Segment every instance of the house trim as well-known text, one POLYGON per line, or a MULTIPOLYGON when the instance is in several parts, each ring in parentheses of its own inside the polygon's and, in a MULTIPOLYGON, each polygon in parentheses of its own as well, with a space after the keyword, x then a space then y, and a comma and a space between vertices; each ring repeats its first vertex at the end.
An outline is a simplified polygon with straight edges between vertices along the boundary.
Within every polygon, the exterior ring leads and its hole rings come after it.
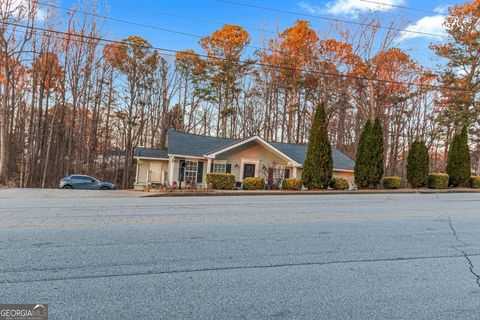
POLYGON ((164 158, 150 157, 136 156, 133 158, 141 160, 150 160, 165 161, 169 161, 169 158, 164 158))
POLYGON ((198 160, 205 159, 205 157, 203 156, 199 156, 185 155, 173 154, 169 154, 168 153, 169 157, 181 158, 190 159, 194 159, 198 160))

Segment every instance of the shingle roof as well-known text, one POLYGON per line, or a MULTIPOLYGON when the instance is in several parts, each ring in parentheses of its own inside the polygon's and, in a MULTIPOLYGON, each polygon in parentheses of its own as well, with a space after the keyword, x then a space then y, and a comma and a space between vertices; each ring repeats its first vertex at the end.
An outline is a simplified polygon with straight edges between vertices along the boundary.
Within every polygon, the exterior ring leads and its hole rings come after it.
POLYGON ((157 158, 168 158, 168 150, 166 149, 153 149, 141 147, 138 147, 134 149, 134 156, 137 157, 157 158))
MULTIPOLYGON (((303 164, 304 163, 307 151, 307 144, 292 144, 273 142, 269 143, 278 149, 291 158, 299 163, 303 164)), ((337 170, 353 170, 355 164, 353 160, 334 148, 332 148, 333 167, 337 170)))
POLYGON ((186 155, 202 157, 206 154, 218 149, 226 147, 238 141, 239 140, 233 139, 212 137, 181 132, 173 130, 168 130, 168 148, 169 154, 186 155))
MULTIPOLYGON (((183 155, 203 157, 205 155, 222 149, 245 139, 235 139, 211 137, 207 136, 186 133, 173 130, 168 130, 168 151, 165 149, 156 149, 136 148, 134 152, 135 156, 167 158, 167 154, 183 155)), ((307 148, 307 144, 291 144, 274 142, 270 142, 270 144, 297 162, 303 164, 306 156, 307 148)), ((333 164, 335 170, 353 170, 354 166, 354 161, 342 153, 337 150, 332 148, 333 164)))

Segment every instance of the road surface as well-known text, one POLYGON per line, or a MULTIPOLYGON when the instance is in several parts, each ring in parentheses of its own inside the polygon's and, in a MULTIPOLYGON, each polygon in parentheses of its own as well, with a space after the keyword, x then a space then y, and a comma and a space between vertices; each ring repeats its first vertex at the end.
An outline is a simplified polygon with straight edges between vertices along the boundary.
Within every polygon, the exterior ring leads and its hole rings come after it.
POLYGON ((480 319, 480 194, 407 194, 213 197, 141 198, 121 193, 61 191, 3 190, 0 194, 0 303, 48 303, 51 319, 480 319))

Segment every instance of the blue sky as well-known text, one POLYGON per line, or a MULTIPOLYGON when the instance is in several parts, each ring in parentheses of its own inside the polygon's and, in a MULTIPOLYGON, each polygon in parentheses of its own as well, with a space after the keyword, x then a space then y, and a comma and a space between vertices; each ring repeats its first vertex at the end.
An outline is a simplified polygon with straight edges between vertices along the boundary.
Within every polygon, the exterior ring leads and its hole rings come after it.
MULTIPOLYGON (((109 0, 107 4, 106 14, 112 17, 202 36, 209 35, 215 30, 221 27, 221 23, 237 24, 247 29, 252 37, 251 46, 261 46, 264 36, 274 36, 268 32, 264 33, 256 29, 265 29, 271 31, 282 30, 290 26, 298 19, 305 19, 310 20, 313 28, 321 33, 327 33, 331 23, 320 19, 303 17, 298 15, 274 12, 225 3, 214 0, 109 0), (196 19, 206 21, 193 21, 196 19)), ((361 16, 377 14, 385 26, 393 19, 403 22, 405 28, 436 34, 444 32, 441 23, 446 7, 454 3, 461 3, 461 1, 453 1, 446 2, 435 0, 424 0, 420 1, 406 0, 365 0, 391 4, 395 6, 404 6, 433 12, 422 12, 378 5, 364 0, 333 0, 329 1, 309 0, 284 0, 280 1, 268 0, 259 1, 249 0, 231 0, 235 2, 247 3, 260 6, 302 13, 354 21, 359 21, 361 16), (372 13, 371 9, 375 9, 376 13, 372 13)), ((130 35, 139 35, 150 41, 153 46, 177 50, 190 49, 200 50, 198 43, 198 38, 170 33, 139 26, 134 26, 118 22, 106 21, 106 37, 120 39, 130 35)), ((404 34, 400 47, 406 51, 415 59, 429 66, 433 67, 437 61, 427 46, 433 41, 438 41, 438 38, 424 35, 404 34)), ((71 5, 71 0, 62 0, 62 5, 67 6, 71 5)), ((355 25, 345 25, 354 30, 355 25)))

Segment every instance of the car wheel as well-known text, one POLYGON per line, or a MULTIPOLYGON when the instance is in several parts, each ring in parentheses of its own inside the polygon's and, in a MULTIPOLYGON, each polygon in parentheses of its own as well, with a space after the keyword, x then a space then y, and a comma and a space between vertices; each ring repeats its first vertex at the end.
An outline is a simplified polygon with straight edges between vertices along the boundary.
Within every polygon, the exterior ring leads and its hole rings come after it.
POLYGON ((109 190, 111 189, 105 186, 103 186, 99 188, 101 189, 99 190, 109 190))
POLYGON ((72 189, 74 188, 70 185, 66 185, 61 188, 63 189, 72 189))

